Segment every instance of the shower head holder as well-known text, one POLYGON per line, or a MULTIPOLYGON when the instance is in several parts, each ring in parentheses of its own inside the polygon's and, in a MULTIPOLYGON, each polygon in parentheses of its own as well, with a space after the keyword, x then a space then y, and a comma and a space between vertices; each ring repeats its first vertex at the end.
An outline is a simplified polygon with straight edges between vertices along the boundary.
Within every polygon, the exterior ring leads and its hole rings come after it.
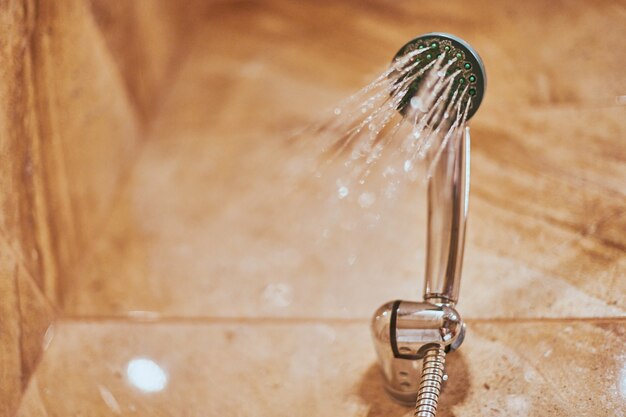
POLYGON ((446 353, 457 350, 463 341, 465 333, 465 326, 459 314, 452 306, 438 305, 428 302, 419 302, 396 300, 382 305, 374 315, 371 326, 375 349, 377 353, 381 369, 385 379, 385 388, 394 400, 405 405, 414 405, 418 395, 420 378, 423 368, 424 358, 430 350, 442 348, 446 353))

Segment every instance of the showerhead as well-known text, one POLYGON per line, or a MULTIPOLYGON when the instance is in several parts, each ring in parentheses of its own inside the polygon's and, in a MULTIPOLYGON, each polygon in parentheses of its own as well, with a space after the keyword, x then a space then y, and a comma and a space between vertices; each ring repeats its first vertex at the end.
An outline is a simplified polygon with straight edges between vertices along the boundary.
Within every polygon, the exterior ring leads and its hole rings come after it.
MULTIPOLYGON (((416 50, 424 50, 423 53, 418 54, 402 65, 404 67, 413 66, 407 76, 414 75, 444 54, 448 60, 454 61, 447 70, 447 76, 459 71, 451 91, 467 89, 467 94, 471 102, 467 117, 468 121, 474 115, 482 101, 486 86, 486 74, 482 60, 476 51, 465 41, 451 34, 437 32, 433 32, 416 37, 404 45, 394 57, 394 62, 398 62, 400 58, 416 50)), ((424 77, 418 75, 408 88, 407 93, 400 102, 399 110, 404 113, 405 107, 417 92, 424 77)))

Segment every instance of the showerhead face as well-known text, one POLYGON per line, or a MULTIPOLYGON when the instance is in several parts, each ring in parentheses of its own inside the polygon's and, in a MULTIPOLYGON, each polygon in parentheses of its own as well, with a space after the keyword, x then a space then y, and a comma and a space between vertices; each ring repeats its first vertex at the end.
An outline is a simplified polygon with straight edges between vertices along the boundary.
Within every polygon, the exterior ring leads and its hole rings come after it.
MULTIPOLYGON (((466 93, 470 101, 470 105, 467 116, 468 120, 472 117, 479 107, 483 98, 487 82, 485 69, 482 60, 476 51, 465 41, 453 35, 445 33, 433 32, 416 37, 403 46, 394 57, 394 62, 406 55, 417 50, 425 50, 409 61, 405 66, 412 65, 418 62, 411 70, 408 76, 414 75, 445 53, 445 59, 454 61, 447 70, 447 76, 459 72, 454 82, 452 90, 463 90, 468 89, 466 93)), ((410 85, 407 93, 400 103, 399 110, 404 113, 406 106, 417 92, 424 77, 418 76, 410 85)))

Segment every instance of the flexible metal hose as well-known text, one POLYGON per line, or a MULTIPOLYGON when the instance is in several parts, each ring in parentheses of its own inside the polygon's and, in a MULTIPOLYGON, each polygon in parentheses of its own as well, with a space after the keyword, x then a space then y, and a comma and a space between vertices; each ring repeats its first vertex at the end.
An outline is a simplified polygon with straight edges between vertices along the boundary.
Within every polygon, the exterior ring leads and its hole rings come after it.
POLYGON ((435 417, 437 409, 438 401, 444 377, 445 357, 445 348, 441 345, 428 349, 423 360, 423 366, 417 398, 414 417, 435 417))

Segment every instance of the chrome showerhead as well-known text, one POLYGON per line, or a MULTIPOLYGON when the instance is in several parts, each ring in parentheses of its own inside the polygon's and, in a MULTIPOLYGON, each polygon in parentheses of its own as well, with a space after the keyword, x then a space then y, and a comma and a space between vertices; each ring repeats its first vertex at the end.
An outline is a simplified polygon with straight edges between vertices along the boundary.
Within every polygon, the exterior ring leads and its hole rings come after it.
MULTIPOLYGON (((452 64, 447 69, 447 75, 458 73, 454 81, 452 92, 467 89, 467 96, 471 102, 467 117, 468 121, 472 117, 479 107, 483 98, 487 81, 485 69, 482 60, 476 51, 466 42, 460 38, 450 34, 438 32, 434 32, 418 36, 401 47, 394 57, 394 63, 397 63, 399 59, 414 51, 422 50, 424 52, 414 55, 411 59, 401 62, 402 68, 412 67, 405 77, 411 77, 445 54, 445 59, 452 64)), ((406 93, 399 106, 399 110, 403 112, 413 96, 419 91, 420 83, 424 80, 424 76, 417 76, 407 89, 406 93)))

